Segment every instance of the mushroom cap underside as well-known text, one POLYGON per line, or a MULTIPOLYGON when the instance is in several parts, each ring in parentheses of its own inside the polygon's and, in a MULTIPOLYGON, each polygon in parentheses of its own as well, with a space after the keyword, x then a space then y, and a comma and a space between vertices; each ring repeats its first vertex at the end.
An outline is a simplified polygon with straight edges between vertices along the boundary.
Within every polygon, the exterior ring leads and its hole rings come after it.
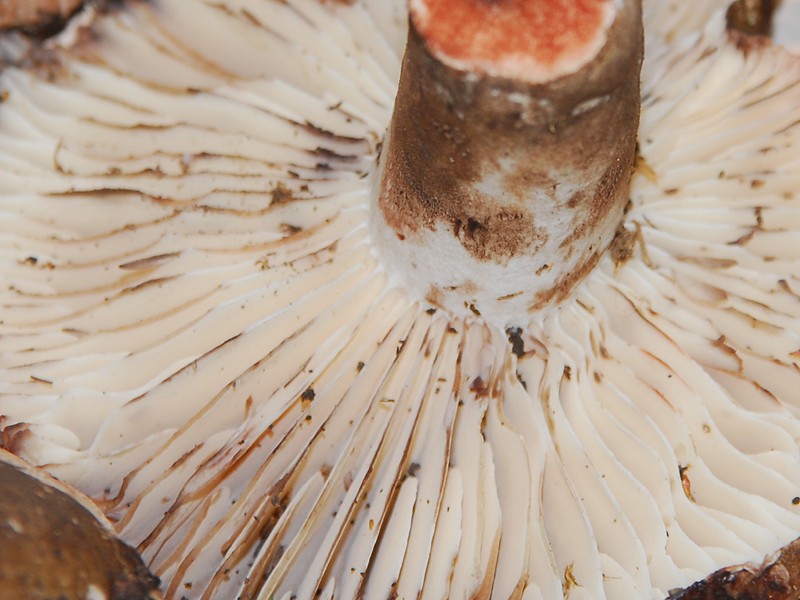
POLYGON ((3 446, 90 494, 165 583, 166 597, 375 597, 660 598, 726 565, 760 560, 800 533, 799 366, 800 336, 798 290, 800 66, 797 58, 770 44, 746 53, 727 41, 722 1, 690 7, 652 0, 645 3, 646 52, 639 159, 623 236, 559 311, 506 333, 415 304, 390 285, 372 253, 366 227, 373 162, 389 117, 405 32, 405 9, 401 2, 236 1, 162 0, 132 3, 77 32, 0 75, 0 273, 0 409, 3 446))

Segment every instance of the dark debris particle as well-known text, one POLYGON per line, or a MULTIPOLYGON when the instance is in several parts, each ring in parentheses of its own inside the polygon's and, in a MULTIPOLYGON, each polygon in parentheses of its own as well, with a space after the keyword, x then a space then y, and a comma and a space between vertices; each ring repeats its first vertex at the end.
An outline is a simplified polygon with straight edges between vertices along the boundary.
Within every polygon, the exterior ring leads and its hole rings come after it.
POLYGON ((276 205, 288 203, 293 201, 296 199, 291 189, 281 182, 278 182, 270 192, 271 199, 271 203, 276 205))
POLYGON ((609 249, 609 253, 616 268, 620 267, 629 261, 634 255, 634 249, 637 235, 635 230, 630 230, 620 225, 616 232, 609 249))
POLYGON ((682 487, 685 495, 691 502, 695 502, 691 488, 691 482, 687 472, 690 470, 691 465, 679 465, 679 475, 681 482, 682 487))
POLYGON ((524 346, 524 342, 521 336, 522 332, 522 328, 508 328, 506 331, 511 347, 512 353, 519 358, 523 357, 525 353, 524 346))
POLYGON ((471 383, 469 389, 479 397, 484 397, 489 395, 489 387, 486 381, 482 377, 478 376, 471 383))
POLYGON ((283 234, 288 237, 289 236, 295 235, 303 231, 303 228, 299 226, 286 223, 280 223, 280 229, 283 234))
POLYGON ((316 394, 313 388, 310 387, 304 391, 301 395, 301 400, 306 402, 310 402, 314 400, 316 395, 316 394))

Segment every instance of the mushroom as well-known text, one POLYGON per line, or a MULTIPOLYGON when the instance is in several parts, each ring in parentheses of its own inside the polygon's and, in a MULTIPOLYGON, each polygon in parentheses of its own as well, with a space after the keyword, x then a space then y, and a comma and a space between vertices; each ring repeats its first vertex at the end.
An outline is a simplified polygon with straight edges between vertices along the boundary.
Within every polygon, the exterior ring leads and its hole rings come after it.
POLYGON ((5 599, 47 600, 53 598, 68 600, 155 600, 161 597, 158 591, 158 580, 150 573, 134 550, 115 536, 113 526, 91 500, 70 486, 56 480, 4 450, 0 450, 0 477, 3 492, 0 496, 0 552, 4 558, 0 563, 0 588, 5 599))
POLYGON ((770 556, 760 565, 743 565, 722 569, 705 580, 698 582, 687 589, 678 591, 670 595, 669 600, 697 600, 719 598, 735 600, 744 600, 748 598, 768 598, 772 600, 789 600, 800 596, 800 540, 795 540, 775 556, 770 556))
MULTIPOLYGON (((726 30, 727 2, 645 1, 639 150, 630 184, 618 183, 612 215, 601 229, 582 278, 538 311, 494 309, 467 285, 447 300, 407 288, 386 244, 400 241, 377 201, 398 147, 394 129, 386 143, 408 23, 402 0, 154 0, 134 2, 65 33, 0 78, 0 211, 2 215, 0 315, 2 445, 90 495, 163 581, 166 598, 195 598, 661 598, 727 565, 759 562, 800 533, 799 316, 798 283, 800 60, 781 47, 726 30)), ((601 8, 593 28, 597 45, 625 2, 572 3, 601 8)), ((623 167, 634 158, 626 129, 618 155, 623 167)), ((409 227, 410 233, 437 231, 431 222, 409 227)), ((440 248, 422 258, 447 261, 440 248)), ((594 61, 588 43, 581 67, 594 61)), ((485 76, 518 79, 502 71, 485 76)))

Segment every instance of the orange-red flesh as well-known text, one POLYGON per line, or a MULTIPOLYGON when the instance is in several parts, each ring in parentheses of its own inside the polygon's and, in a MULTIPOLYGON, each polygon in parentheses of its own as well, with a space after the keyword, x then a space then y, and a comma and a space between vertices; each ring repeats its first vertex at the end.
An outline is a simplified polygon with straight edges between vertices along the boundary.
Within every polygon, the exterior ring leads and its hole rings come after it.
POLYGON ((415 25, 433 53, 463 63, 499 62, 520 57, 527 61, 534 61, 545 68, 553 67, 561 60, 581 53, 594 45, 607 26, 607 15, 613 3, 609 0, 419 0, 414 11, 415 25))

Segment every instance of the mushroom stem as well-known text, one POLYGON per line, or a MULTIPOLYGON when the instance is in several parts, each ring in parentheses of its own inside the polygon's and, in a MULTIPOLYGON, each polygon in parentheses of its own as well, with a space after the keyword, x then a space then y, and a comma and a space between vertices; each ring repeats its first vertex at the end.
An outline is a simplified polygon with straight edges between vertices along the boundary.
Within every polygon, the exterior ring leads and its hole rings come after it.
POLYGON ((626 206, 634 159, 640 107, 639 76, 643 50, 641 0, 503 0, 411 0, 409 34, 394 110, 378 169, 371 231, 382 262, 398 283, 429 303, 459 315, 480 314, 489 322, 502 326, 527 323, 533 313, 564 299, 599 259, 614 237, 626 206))

